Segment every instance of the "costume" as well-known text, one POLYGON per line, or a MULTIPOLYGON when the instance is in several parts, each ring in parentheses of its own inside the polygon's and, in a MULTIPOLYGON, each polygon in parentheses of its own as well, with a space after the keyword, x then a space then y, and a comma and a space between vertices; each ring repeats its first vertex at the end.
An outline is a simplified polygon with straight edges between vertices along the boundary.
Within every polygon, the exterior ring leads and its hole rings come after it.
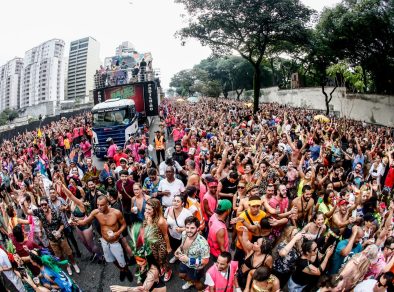
MULTIPOLYGON (((155 260, 161 269, 166 265, 166 258, 167 254, 166 249, 166 245, 162 234, 159 228, 156 224, 148 225, 146 221, 142 222, 144 223, 136 222, 130 227, 128 229, 131 240, 129 242, 134 256, 146 259, 152 255, 155 260)), ((136 272, 136 275, 141 282, 143 275, 150 269, 149 264, 144 266, 144 270, 142 272, 139 268, 136 272)))

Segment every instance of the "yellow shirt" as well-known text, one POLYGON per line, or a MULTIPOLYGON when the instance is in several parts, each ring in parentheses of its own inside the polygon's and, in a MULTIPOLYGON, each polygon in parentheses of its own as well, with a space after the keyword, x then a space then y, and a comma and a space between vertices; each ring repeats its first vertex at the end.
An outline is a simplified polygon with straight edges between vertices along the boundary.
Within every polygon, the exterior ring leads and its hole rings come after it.
POLYGON ((65 149, 70 149, 70 143, 68 138, 67 138, 65 139, 64 140, 64 145, 65 149))
MULTIPOLYGON (((258 214, 254 216, 251 213, 249 209, 248 210, 248 214, 251 220, 253 221, 254 225, 260 225, 260 221, 264 218, 268 216, 267 215, 264 211, 260 210, 258 214)), ((250 220, 249 219, 246 215, 246 211, 244 211, 238 216, 241 218, 242 218, 250 224, 251 224, 250 220)), ((241 231, 243 229, 239 228, 245 225, 241 222, 237 222, 236 225, 236 229, 237 231, 241 231)), ((242 245, 239 239, 236 243, 237 248, 242 249, 243 249, 242 245)), ((249 240, 252 240, 253 236, 253 233, 249 231, 249 240)))

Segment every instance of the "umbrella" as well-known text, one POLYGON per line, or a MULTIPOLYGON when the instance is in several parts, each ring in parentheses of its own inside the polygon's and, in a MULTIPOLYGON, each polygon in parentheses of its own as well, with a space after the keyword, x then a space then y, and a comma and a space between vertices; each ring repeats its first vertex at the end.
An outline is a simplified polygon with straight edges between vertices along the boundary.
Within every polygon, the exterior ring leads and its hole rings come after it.
POLYGON ((315 117, 314 115, 314 120, 319 121, 322 123, 327 123, 331 120, 329 118, 323 115, 316 115, 315 117))

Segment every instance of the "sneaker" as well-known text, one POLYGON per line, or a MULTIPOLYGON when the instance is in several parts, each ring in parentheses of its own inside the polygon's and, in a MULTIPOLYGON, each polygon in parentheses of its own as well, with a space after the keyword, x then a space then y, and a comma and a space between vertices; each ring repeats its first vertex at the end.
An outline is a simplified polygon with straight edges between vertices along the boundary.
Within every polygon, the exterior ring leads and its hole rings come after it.
POLYGON ((119 278, 121 282, 124 282, 125 278, 126 278, 126 274, 122 269, 120 272, 119 278))
POLYGON ((77 274, 80 274, 80 270, 77 264, 74 264, 73 267, 77 274))
POLYGON ((164 275, 164 282, 168 282, 171 278, 172 274, 172 270, 170 269, 166 271, 164 275))
POLYGON ((71 276, 73 274, 72 271, 71 266, 69 263, 66 268, 67 269, 67 273, 71 276))
POLYGON ((127 279, 131 282, 133 282, 133 276, 130 270, 127 270, 126 275, 127 279))
POLYGON ((174 264, 177 260, 177 259, 174 255, 169 261, 169 263, 174 264))
POLYGON ((193 283, 191 281, 187 281, 183 286, 182 284, 182 289, 185 290, 186 290, 193 286, 193 283))

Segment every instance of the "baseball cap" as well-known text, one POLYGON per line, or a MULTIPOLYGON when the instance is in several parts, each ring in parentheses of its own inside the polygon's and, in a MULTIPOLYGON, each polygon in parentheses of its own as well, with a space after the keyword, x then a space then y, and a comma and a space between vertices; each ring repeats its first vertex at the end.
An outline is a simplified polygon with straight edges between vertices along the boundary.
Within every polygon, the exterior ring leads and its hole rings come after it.
POLYGON ((106 142, 110 142, 114 140, 110 137, 106 139, 106 142))
POLYGON ((124 148, 120 146, 116 146, 118 147, 116 149, 118 150, 122 150, 124 148))
POLYGON ((123 161, 127 163, 127 159, 126 159, 122 157, 122 159, 121 157, 119 161, 122 162, 123 161))
POLYGON ((218 205, 216 209, 216 211, 226 211, 232 208, 232 204, 229 200, 225 199, 223 199, 218 201, 218 205))
POLYGON ((344 199, 343 199, 339 201, 337 205, 340 206, 345 205, 346 203, 346 205, 350 203, 344 199))

